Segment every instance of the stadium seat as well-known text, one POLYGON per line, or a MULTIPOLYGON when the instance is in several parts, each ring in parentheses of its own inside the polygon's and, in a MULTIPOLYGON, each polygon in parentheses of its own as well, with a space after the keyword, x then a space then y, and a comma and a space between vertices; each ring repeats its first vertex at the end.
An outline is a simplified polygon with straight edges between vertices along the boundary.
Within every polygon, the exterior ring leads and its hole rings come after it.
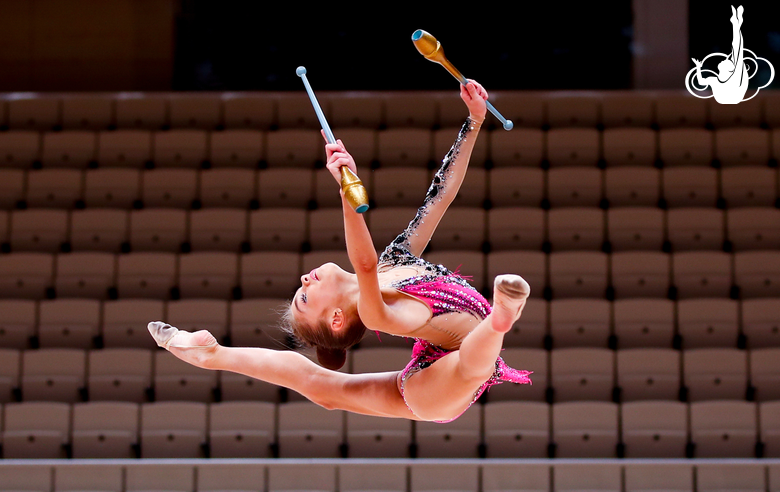
POLYGON ((600 250, 605 238, 605 214, 603 210, 593 207, 561 207, 550 210, 547 214, 548 237, 553 251, 593 250, 600 250))
POLYGON ((89 208, 82 210, 73 210, 70 215, 70 245, 74 251, 94 251, 119 252, 123 244, 128 243, 130 215, 128 211, 119 209, 99 208, 89 208))
MULTIPOLYGON (((209 431, 210 457, 217 458, 250 458, 271 457, 271 445, 274 441, 275 418, 274 414, 275 410, 273 402, 226 402, 211 404, 209 410, 209 431)), ((226 490, 220 487, 210 490, 226 490)), ((205 490, 199 486, 199 490, 205 490)))
POLYGON ((172 208, 189 209, 197 196, 198 171, 194 169, 170 168, 161 168, 145 171, 142 176, 142 199, 145 207, 172 208))
POLYGON ((554 389, 554 402, 593 401, 612 401, 613 390, 614 386, 615 353, 607 348, 582 347, 580 348, 565 348, 553 350, 550 357, 550 386, 554 389))
POLYGON ((631 166, 613 167, 607 168, 604 174, 605 178, 604 195, 611 207, 618 206, 653 207, 658 204, 661 193, 661 171, 652 167, 647 167, 632 165, 631 166))
POLYGON ((115 254, 104 252, 76 252, 57 255, 55 275, 55 287, 58 297, 104 299, 109 298, 109 290, 114 287, 116 281, 115 254))
POLYGON ((618 350, 616 355, 617 375, 617 385, 620 389, 621 401, 626 402, 641 400, 674 400, 678 398, 681 380, 681 359, 680 352, 669 348, 634 348, 618 350))
POLYGON ((679 459, 686 457, 686 448, 689 433, 688 424, 688 406, 684 403, 678 401, 660 400, 631 401, 623 404, 621 409, 622 439, 625 446, 625 457, 630 458, 660 458, 679 459))
POLYGON ((547 197, 552 207, 571 207, 575 206, 594 207, 599 206, 603 195, 602 176, 604 172, 595 167, 558 167, 547 170, 547 197))
POLYGON ((52 300, 44 300, 39 303, 38 336, 40 346, 46 348, 73 348, 88 349, 92 347, 94 339, 100 334, 101 303, 95 299, 77 299, 61 298, 52 300))
POLYGON ((739 332, 739 316, 738 312, 739 306, 737 301, 729 299, 685 299, 679 301, 677 305, 677 325, 684 349, 711 347, 736 348, 739 332))
POLYGON ((489 186, 488 197, 493 207, 538 207, 545 196, 545 188, 544 181, 545 173, 541 168, 521 167, 492 168, 489 175, 489 186))
POLYGON ((665 166, 709 166, 714 158, 714 132, 700 128, 662 128, 659 132, 659 149, 660 157, 665 166))
POLYGON ((204 130, 190 129, 173 129, 168 131, 156 132, 152 134, 152 159, 155 165, 161 167, 175 167, 198 168, 207 160, 207 134, 204 130))
POLYGON ((656 251, 624 251, 611 254, 611 284, 616 299, 633 298, 663 298, 667 296, 669 290, 671 277, 670 255, 656 251))
POLYGON ((619 428, 618 405, 610 402, 575 401, 563 403, 555 403, 552 407, 552 440, 555 445, 555 456, 561 458, 612 458, 617 456, 617 447, 619 440, 619 428))
POLYGON ((25 199, 27 206, 31 207, 54 208, 62 208, 69 209, 74 207, 77 201, 83 197, 82 186, 84 174, 81 170, 73 169, 42 169, 27 171, 27 187, 25 199))
POLYGON ((700 348, 683 351, 683 380, 687 391, 688 401, 695 402, 710 400, 744 400, 746 395, 748 380, 748 363, 746 351, 731 348, 700 348))
POLYGON ((152 351, 139 348, 109 348, 98 350, 91 350, 88 354, 88 367, 87 382, 90 401, 121 401, 137 403, 143 403, 147 397, 147 391, 152 387, 152 351))
POLYGON ((614 319, 614 330, 619 348, 647 348, 651 347, 668 348, 672 346, 675 330, 675 306, 673 301, 666 299, 618 299, 613 303, 614 319))
POLYGON ((279 455, 283 458, 335 458, 340 456, 340 447, 343 442, 344 432, 343 413, 339 411, 329 411, 313 403, 306 401, 297 401, 280 405, 278 409, 278 433, 279 455))
POLYGON ((121 459, 136 458, 135 447, 138 443, 139 407, 137 403, 121 402, 90 402, 88 403, 78 403, 73 406, 73 420, 72 441, 73 457, 77 459, 99 458, 104 459, 108 458, 121 459))
POLYGON ((718 172, 715 168, 693 165, 685 165, 677 167, 670 167, 662 169, 663 197, 668 207, 715 207, 719 195, 718 172))
POLYGON ((253 250, 270 250, 294 252, 300 251, 302 245, 307 238, 307 213, 304 209, 282 208, 274 208, 270 209, 262 209, 250 212, 249 217, 249 240, 253 250))
POLYGON ((85 350, 66 348, 44 348, 36 350, 30 350, 22 352, 22 366, 21 387, 23 400, 27 402, 36 401, 46 401, 72 403, 82 400, 82 389, 86 387, 86 354, 85 350))
POLYGON ((247 129, 230 129, 223 131, 209 133, 209 161, 212 166, 219 168, 225 167, 254 168, 264 160, 264 135, 262 131, 247 129))
POLYGON ((519 167, 538 168, 545 155, 544 132, 537 128, 516 128, 511 133, 500 129, 495 130, 490 133, 490 157, 493 164, 496 168, 514 168, 519 167))
POLYGON ((241 168, 228 167, 201 171, 200 176, 200 183, 199 200, 204 207, 228 207, 247 208, 256 196, 255 187, 257 182, 254 170, 241 168))
POLYGON ((177 259, 175 253, 161 252, 141 252, 118 256, 117 266, 117 287, 119 299, 135 298, 156 299, 167 299, 171 288, 177 285, 176 269, 177 259))
POLYGON ((98 143, 97 160, 100 166, 141 168, 152 160, 152 131, 141 129, 121 129, 116 131, 98 133, 98 143))
POLYGON ((655 163, 657 156, 657 136, 655 131, 649 128, 633 128, 624 127, 620 128, 607 128, 602 132, 604 158, 608 166, 651 166, 655 163))
POLYGON ((346 431, 349 456, 355 458, 408 458, 412 440, 412 421, 407 419, 391 419, 380 417, 363 415, 355 413, 346 413, 346 431))
MULTIPOLYGON (((69 444, 71 431, 71 406, 66 403, 47 401, 38 402, 10 403, 4 406, 3 445, 3 458, 8 459, 61 459, 66 457, 65 445, 69 444)), ((28 480, 38 481, 28 476, 28 480)), ((25 486, 22 490, 28 490, 25 486)))
POLYGON ((297 252, 279 251, 262 251, 240 255, 240 278, 242 294, 245 298, 258 298, 269 297, 284 298, 290 296, 300 285, 300 256, 297 252))
POLYGON ((108 168, 99 168, 85 172, 85 182, 84 201, 87 207, 110 207, 126 209, 131 208, 140 197, 141 172, 136 169, 108 168))
MULTIPOLYGON (((207 431, 208 419, 207 415, 208 409, 207 404, 194 401, 179 401, 175 402, 163 402, 145 403, 141 405, 140 419, 141 425, 140 436, 141 458, 199 458, 204 456, 203 449, 208 437, 207 431)), ((176 484, 174 488, 165 487, 165 490, 193 490, 192 486, 185 488, 187 482, 183 479, 189 475, 183 472, 180 476, 174 469, 166 467, 166 475, 171 485, 176 484)), ((134 481, 128 473, 126 486, 127 490, 156 490, 148 485, 163 487, 165 482, 159 479, 151 482, 140 478, 139 482, 148 484, 144 486, 134 485, 134 481)))
POLYGON ((700 401, 691 403, 690 408, 690 424, 691 440, 695 447, 695 456, 705 458, 732 457, 750 458, 755 456, 755 446, 758 437, 756 404, 752 402, 740 401, 700 401))
POLYGON ((182 361, 166 351, 155 351, 153 364, 154 370, 154 387, 156 401, 161 402, 179 401, 184 402, 196 402, 207 403, 212 401, 214 392, 218 384, 218 372, 199 368, 182 361))
POLYGON ((234 208, 208 208, 204 209, 191 211, 189 218, 189 242, 193 251, 212 251, 237 252, 241 250, 242 244, 246 242, 248 238, 247 226, 248 222, 248 215, 246 209, 234 208))
POLYGON ((550 404, 539 402, 505 401, 503 402, 492 402, 484 406, 484 438, 488 458, 543 458, 547 456, 547 449, 550 442, 549 430, 550 426, 550 404))
POLYGON ((228 299, 234 297, 234 288, 239 285, 238 276, 238 254, 218 251, 211 251, 207 252, 197 252, 179 256, 179 266, 178 285, 182 298, 205 298, 228 299))
POLYGON ((0 347, 10 349, 17 349, 21 350, 27 348, 31 337, 36 334, 37 320, 37 311, 38 307, 36 302, 32 300, 16 299, 0 299, 0 312, 4 313, 0 322, 0 347))
POLYGON ((682 299, 710 297, 708 298, 727 298, 730 294, 730 290, 733 283, 732 276, 732 256, 727 253, 716 251, 684 251, 671 254, 673 283, 676 289, 677 296, 682 299))
POLYGON ((665 228, 664 212, 660 209, 652 207, 615 207, 607 210, 606 214, 607 230, 607 238, 613 251, 628 251, 632 250, 659 251, 663 248, 666 237, 665 228))
POLYGON ((550 331, 554 348, 577 347, 607 347, 608 341, 611 334, 611 303, 603 299, 558 299, 550 302, 550 331))

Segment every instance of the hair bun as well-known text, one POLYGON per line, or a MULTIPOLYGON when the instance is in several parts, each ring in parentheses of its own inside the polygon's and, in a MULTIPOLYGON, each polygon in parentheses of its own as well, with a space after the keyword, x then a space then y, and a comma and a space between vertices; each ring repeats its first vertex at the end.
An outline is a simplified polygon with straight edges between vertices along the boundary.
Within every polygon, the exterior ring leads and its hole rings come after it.
POLYGON ((336 371, 342 367, 346 361, 347 353, 345 349, 329 349, 317 346, 316 349, 317 359, 322 366, 328 369, 336 371))

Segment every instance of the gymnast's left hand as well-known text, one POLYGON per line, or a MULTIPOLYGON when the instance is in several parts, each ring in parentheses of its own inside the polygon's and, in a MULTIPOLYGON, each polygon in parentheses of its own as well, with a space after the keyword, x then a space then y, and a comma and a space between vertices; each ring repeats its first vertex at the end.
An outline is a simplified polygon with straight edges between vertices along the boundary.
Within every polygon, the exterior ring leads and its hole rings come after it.
POLYGON ((342 166, 346 166, 357 175, 356 165, 352 156, 347 151, 340 138, 335 144, 326 143, 325 147, 327 159, 326 166, 336 181, 340 184, 341 182, 341 173, 340 169, 342 166))
POLYGON ((486 114, 486 100, 488 99, 488 95, 485 89, 476 81, 469 79, 467 85, 461 85, 460 90, 460 94, 462 99, 469 109, 471 119, 477 123, 481 123, 484 121, 486 114))

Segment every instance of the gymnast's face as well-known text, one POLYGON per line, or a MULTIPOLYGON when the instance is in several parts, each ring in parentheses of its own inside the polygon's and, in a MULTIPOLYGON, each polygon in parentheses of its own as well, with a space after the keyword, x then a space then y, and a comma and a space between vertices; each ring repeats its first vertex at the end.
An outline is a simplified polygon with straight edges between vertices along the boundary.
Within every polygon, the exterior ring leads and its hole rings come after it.
POLYGON ((292 304, 292 313, 296 320, 314 326, 316 322, 324 317, 332 324, 332 318, 338 314, 344 301, 342 285, 348 281, 350 274, 334 263, 327 263, 301 276, 301 287, 296 291, 292 304))

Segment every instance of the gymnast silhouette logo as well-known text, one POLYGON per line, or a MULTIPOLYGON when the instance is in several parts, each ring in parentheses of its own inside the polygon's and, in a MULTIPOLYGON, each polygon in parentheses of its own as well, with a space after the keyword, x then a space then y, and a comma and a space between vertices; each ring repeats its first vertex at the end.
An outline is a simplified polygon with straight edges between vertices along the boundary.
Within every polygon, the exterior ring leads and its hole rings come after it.
POLYGON ((721 53, 712 53, 700 61, 692 59, 696 66, 688 72, 685 79, 686 87, 691 94, 699 98, 705 98, 714 97, 719 104, 737 104, 751 99, 757 95, 760 90, 768 86, 774 78, 774 68, 770 62, 744 47, 743 39, 741 31, 744 9, 742 5, 736 9, 731 5, 732 15, 730 19, 732 26, 732 52, 728 55, 721 53), (766 63, 770 74, 769 79, 765 84, 758 87, 750 97, 744 98, 748 88, 749 80, 755 76, 758 71, 759 61, 766 63), (709 58, 722 59, 717 66, 718 72, 701 68, 709 58), (705 91, 709 87, 713 94, 703 96, 698 94, 694 91, 705 91), (713 76, 703 76, 709 73, 713 76))

